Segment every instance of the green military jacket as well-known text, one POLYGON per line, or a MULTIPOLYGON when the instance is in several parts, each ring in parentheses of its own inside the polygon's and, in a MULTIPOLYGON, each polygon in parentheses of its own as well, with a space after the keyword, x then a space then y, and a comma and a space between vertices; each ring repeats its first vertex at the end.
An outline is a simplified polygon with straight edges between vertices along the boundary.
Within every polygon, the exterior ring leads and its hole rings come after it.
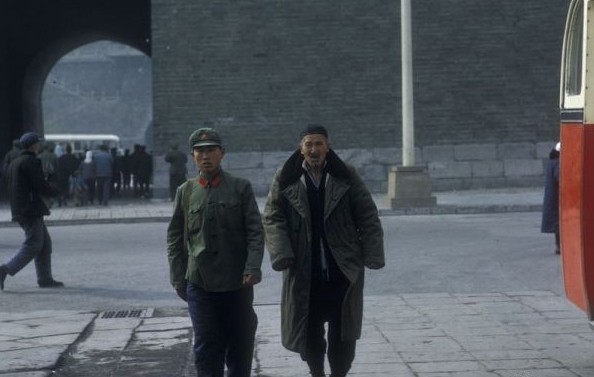
POLYGON ((243 276, 249 274, 255 276, 257 281, 261 281, 261 266, 264 248, 263 232, 260 214, 250 182, 221 171, 221 183, 217 187, 203 188, 196 178, 187 181, 177 189, 172 217, 167 230, 167 251, 170 268, 170 277, 172 285, 177 289, 183 287, 187 281, 195 284, 207 291, 222 292, 240 289, 243 285, 243 276))

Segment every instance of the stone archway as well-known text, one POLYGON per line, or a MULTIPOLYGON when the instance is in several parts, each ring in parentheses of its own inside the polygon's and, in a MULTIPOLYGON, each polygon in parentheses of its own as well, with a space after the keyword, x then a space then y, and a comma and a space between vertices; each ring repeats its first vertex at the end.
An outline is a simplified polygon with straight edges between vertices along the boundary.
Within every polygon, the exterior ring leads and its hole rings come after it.
POLYGON ((112 40, 134 47, 151 57, 151 0, 111 0, 76 2, 50 2, 43 0, 3 0, 0 4, 0 51, 0 82, 5 83, 0 88, 0 157, 10 148, 11 140, 28 130, 43 132, 41 105, 42 89, 47 75, 56 62, 67 52, 79 46, 99 40, 112 40))

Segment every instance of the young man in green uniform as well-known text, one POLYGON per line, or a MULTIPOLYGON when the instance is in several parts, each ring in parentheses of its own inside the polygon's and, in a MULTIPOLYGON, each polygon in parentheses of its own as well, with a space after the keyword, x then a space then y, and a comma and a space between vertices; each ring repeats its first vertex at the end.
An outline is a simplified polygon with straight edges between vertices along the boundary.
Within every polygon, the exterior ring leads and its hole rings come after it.
POLYGON ((174 212, 168 228, 167 237, 171 282, 179 296, 188 303, 194 330, 194 354, 198 377, 223 377, 226 364, 228 377, 250 377, 257 320, 253 307, 253 286, 261 280, 261 267, 264 245, 261 218, 250 182, 234 176, 222 170, 220 165, 225 153, 218 131, 211 128, 201 128, 192 133, 189 140, 193 160, 199 171, 199 176, 184 183, 177 190, 174 202, 174 212))

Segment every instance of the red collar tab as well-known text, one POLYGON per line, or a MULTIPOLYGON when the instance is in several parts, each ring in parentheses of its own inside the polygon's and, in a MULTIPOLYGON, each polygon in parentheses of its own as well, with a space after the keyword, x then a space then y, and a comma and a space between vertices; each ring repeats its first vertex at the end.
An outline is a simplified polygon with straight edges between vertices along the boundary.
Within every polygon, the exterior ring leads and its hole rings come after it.
POLYGON ((217 175, 213 177, 210 181, 208 180, 204 177, 200 176, 198 182, 203 188, 215 187, 215 188, 219 186, 221 182, 221 174, 217 174, 217 175))

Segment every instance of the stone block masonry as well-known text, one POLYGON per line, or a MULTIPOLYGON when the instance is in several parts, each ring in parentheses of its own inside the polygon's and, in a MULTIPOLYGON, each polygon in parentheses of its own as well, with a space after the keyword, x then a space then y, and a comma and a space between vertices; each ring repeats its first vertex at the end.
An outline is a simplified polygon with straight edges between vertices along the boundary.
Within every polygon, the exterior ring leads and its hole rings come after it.
MULTIPOLYGON (((432 189, 436 191, 511 187, 532 187, 544 184, 544 164, 549 154, 542 152, 557 142, 551 141, 533 143, 505 143, 505 145, 491 144, 479 145, 475 144, 451 146, 427 146, 416 150, 418 164, 427 166, 431 179, 432 189), (503 150, 512 151, 508 153, 496 153, 503 150)), ((266 195, 275 173, 295 150, 279 151, 227 152, 222 165, 224 169, 250 180, 257 195, 266 195)), ((371 191, 375 193, 386 192, 389 167, 402 164, 402 150, 398 148, 376 148, 370 149, 336 149, 337 154, 347 162, 356 167, 371 191)), ((154 182, 155 194, 160 197, 167 195, 168 179, 167 166, 163 161, 163 156, 155 156, 156 167, 154 182)), ((196 174, 196 169, 189 160, 188 167, 191 175, 196 174)))

